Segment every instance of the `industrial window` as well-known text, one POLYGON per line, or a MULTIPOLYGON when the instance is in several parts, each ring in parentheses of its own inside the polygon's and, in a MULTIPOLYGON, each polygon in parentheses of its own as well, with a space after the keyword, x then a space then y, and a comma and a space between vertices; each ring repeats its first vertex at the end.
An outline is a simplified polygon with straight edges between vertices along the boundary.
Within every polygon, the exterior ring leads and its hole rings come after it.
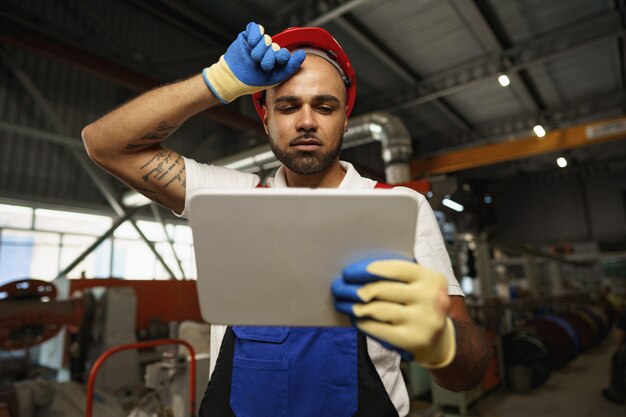
MULTIPOLYGON (((7 204, 0 204, 0 285, 21 278, 35 278, 50 281, 54 279, 110 228, 114 220, 107 216, 46 209, 7 204)), ((132 279, 169 279, 170 275, 129 221, 115 229, 112 236, 101 243, 66 274, 68 278, 103 278, 110 277, 132 279)), ((141 220, 136 223, 145 236, 154 243, 156 250, 177 277, 195 278, 196 273, 192 236, 189 226, 167 224, 166 229, 175 251, 175 256, 162 225, 156 222, 141 220), (180 272, 180 265, 185 273, 180 272)))

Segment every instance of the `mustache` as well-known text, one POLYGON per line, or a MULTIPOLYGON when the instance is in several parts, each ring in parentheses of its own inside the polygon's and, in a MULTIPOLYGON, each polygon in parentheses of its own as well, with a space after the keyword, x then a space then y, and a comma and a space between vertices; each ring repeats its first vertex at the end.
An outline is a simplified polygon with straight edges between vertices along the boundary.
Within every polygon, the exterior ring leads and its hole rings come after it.
POLYGON ((292 146, 303 140, 307 140, 314 139, 319 141, 322 142, 320 138, 314 134, 310 133, 306 133, 298 136, 294 138, 289 141, 289 145, 292 146))

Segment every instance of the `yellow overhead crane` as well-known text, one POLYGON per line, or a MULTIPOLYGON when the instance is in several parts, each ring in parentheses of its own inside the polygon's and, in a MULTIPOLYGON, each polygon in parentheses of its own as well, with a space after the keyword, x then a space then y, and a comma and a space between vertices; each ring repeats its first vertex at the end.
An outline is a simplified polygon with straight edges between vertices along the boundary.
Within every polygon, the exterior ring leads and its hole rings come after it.
POLYGON ((422 178, 427 176, 447 173, 529 157, 549 153, 622 139, 626 138, 626 117, 618 117, 551 131, 542 138, 532 136, 445 153, 422 159, 416 159, 411 162, 411 172, 412 178, 422 178))

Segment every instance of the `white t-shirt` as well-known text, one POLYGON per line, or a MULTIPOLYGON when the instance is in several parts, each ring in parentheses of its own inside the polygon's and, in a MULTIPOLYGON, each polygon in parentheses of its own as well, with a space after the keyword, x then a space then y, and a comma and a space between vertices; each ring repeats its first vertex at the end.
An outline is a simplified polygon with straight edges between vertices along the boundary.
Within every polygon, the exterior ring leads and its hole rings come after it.
MULTIPOLYGON (((414 248, 414 257, 418 263, 443 273, 448 278, 448 291, 450 295, 464 295, 453 273, 449 257, 434 214, 425 197, 416 192, 418 200, 418 215, 416 227, 416 238, 414 248)), ((193 215, 189 209, 189 199, 194 190, 205 188, 255 188, 260 182, 260 178, 256 175, 216 166, 201 164, 193 160, 184 158, 186 170, 186 195, 185 208, 180 216, 189 217, 193 215)), ((405 416, 409 411, 409 400, 407 390, 400 369, 400 357, 398 353, 387 349, 374 340, 368 337, 367 344, 369 355, 388 393, 400 416, 405 416)), ((341 161, 341 166, 347 172, 338 188, 355 189, 371 189, 375 187, 376 181, 361 177, 351 164, 341 161)), ((210 373, 212 374, 227 326, 212 324, 210 346, 210 373)), ((268 180, 268 187, 273 188, 287 187, 283 166, 278 169, 275 177, 268 180)))

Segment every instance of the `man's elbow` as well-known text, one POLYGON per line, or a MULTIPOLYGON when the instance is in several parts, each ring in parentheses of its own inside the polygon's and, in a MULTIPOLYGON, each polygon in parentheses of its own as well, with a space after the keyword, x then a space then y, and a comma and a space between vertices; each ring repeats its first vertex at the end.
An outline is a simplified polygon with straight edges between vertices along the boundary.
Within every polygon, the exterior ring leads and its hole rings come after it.
POLYGON ((106 152, 102 142, 104 142, 98 138, 97 128, 94 128, 93 123, 84 127, 81 132, 81 137, 86 150, 88 157, 101 166, 106 159, 107 152, 106 152))

